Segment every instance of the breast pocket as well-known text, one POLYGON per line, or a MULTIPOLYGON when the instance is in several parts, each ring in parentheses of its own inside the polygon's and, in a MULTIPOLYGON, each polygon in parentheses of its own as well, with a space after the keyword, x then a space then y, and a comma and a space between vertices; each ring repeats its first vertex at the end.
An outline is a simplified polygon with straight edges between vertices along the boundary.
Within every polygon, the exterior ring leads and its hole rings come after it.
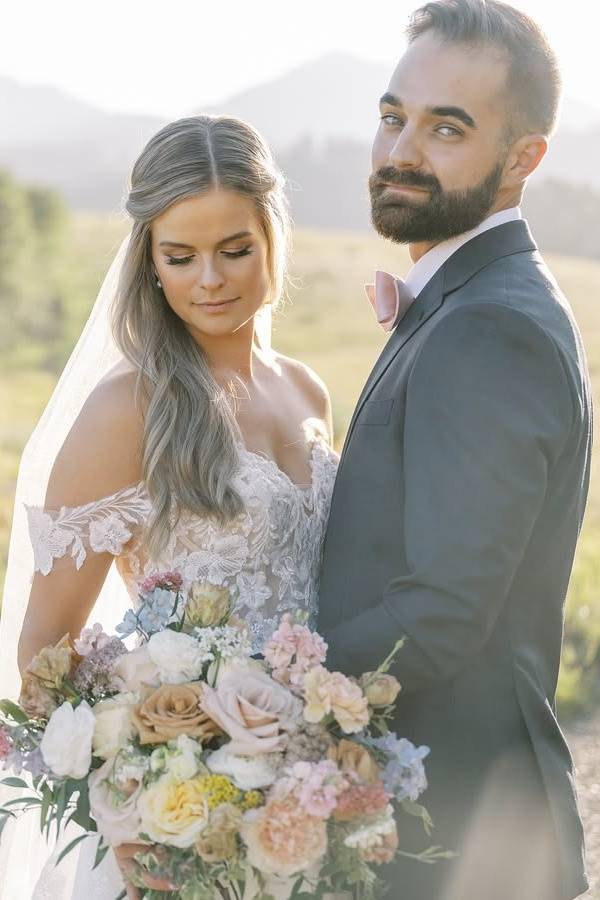
POLYGON ((394 402, 394 398, 383 400, 371 400, 366 402, 359 416, 358 425, 385 425, 389 422, 394 402))

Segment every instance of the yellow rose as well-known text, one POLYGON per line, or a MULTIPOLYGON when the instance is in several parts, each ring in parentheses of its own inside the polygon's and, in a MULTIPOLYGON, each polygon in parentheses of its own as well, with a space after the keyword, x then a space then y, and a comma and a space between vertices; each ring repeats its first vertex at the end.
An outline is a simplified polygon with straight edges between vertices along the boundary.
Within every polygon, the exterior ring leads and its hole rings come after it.
POLYGON ((229 614, 231 606, 230 593, 226 588, 219 587, 208 582, 194 582, 191 586, 188 596, 184 617, 184 621, 187 626, 213 627, 222 623, 229 614))
POLYGON ((384 707, 393 704, 397 697, 401 689, 401 685, 395 677, 387 674, 372 672, 366 673, 360 678, 360 683, 367 698, 371 706, 376 707, 384 707))
POLYGON ((148 835, 152 841, 182 848, 192 846, 208 823, 208 803, 203 778, 199 777, 185 782, 179 782, 166 775, 142 792, 138 800, 138 809, 141 819, 140 832, 148 835))

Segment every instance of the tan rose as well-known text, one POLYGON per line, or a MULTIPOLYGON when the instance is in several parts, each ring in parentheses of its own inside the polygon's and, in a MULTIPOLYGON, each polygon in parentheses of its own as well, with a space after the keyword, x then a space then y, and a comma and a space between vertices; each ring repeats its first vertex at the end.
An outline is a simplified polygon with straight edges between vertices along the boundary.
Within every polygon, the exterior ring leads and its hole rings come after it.
POLYGON ((268 675, 252 666, 242 665, 232 665, 219 680, 216 689, 205 684, 201 705, 204 710, 231 738, 229 749, 233 754, 254 756, 258 754, 274 752, 283 749, 287 740, 286 732, 293 729, 302 713, 302 702, 282 685, 276 682, 268 675))
POLYGON ((82 659, 72 647, 69 634, 65 634, 55 646, 44 647, 30 663, 25 672, 36 677, 48 686, 59 688, 64 678, 70 675, 73 668, 82 659))
POLYGON ((220 729, 199 706, 203 693, 203 685, 199 683, 185 683, 173 685, 168 684, 150 692, 139 706, 134 707, 132 714, 133 722, 139 733, 141 744, 159 744, 175 738, 183 734, 196 738, 201 742, 206 741, 220 733, 220 729))
POLYGON ((47 718, 56 709, 63 698, 56 700, 53 691, 60 691, 64 679, 70 675, 75 667, 82 659, 72 647, 69 634, 65 634, 55 646, 44 647, 29 664, 23 677, 19 703, 24 710, 29 716, 47 718))
POLYGON ((220 805, 211 812, 209 822, 201 834, 195 846, 199 856, 207 863, 214 863, 233 858, 237 851, 237 835, 241 827, 243 819, 241 810, 232 804, 226 803, 220 805))
POLYGON ((213 627, 221 624, 228 615, 231 607, 230 593, 227 589, 214 585, 209 582, 194 582, 190 589, 184 615, 184 621, 187 626, 213 627))
POLYGON ((374 707, 384 707, 393 704, 402 688, 396 677, 382 673, 372 672, 366 673, 360 678, 360 683, 370 705, 374 707))
POLYGON ((329 747, 328 758, 337 763, 340 769, 345 772, 350 771, 356 772, 362 781, 366 783, 377 783, 380 778, 380 768, 366 748, 349 740, 342 739, 337 746, 329 747))
POLYGON ((18 702, 22 709, 32 718, 49 718, 52 713, 59 706, 53 694, 42 685, 38 678, 26 672, 22 680, 21 690, 18 702))

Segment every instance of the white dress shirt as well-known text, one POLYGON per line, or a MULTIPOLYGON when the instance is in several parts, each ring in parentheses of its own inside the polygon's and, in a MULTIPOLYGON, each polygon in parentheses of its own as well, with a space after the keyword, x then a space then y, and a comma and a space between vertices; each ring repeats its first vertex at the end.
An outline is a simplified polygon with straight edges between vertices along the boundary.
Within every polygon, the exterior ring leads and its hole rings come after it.
POLYGON ((489 216, 474 229, 446 240, 436 245, 419 259, 412 267, 405 278, 405 282, 414 297, 418 296, 423 289, 441 267, 458 249, 478 235, 488 230, 511 221, 522 219, 521 209, 516 206, 496 213, 489 216))

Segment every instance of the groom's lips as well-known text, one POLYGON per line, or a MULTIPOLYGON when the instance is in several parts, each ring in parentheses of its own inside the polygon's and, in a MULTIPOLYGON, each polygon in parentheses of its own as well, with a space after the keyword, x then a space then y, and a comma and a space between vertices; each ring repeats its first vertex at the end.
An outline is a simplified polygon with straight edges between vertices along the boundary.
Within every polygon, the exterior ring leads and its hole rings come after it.
POLYGON ((410 196, 425 195, 430 193, 430 189, 408 185, 402 185, 384 182, 381 186, 393 192, 401 195, 410 196))

